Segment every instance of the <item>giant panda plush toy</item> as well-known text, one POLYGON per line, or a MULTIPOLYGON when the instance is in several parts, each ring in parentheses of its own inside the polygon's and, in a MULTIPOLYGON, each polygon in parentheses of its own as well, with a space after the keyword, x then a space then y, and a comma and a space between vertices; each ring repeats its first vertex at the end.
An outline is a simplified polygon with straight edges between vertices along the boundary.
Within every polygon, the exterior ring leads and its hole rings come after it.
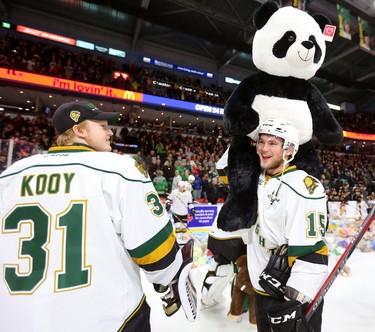
POLYGON ((261 123, 270 118, 282 118, 293 122, 300 132, 300 146, 295 158, 297 167, 318 178, 320 166, 312 141, 313 134, 323 144, 336 144, 342 140, 342 130, 332 113, 320 91, 308 81, 321 66, 324 60, 326 47, 323 32, 325 25, 330 23, 328 18, 320 14, 312 16, 306 12, 289 6, 281 8, 273 1, 267 1, 255 12, 253 21, 257 30, 254 36, 252 50, 253 62, 260 71, 245 78, 232 93, 224 109, 224 127, 232 139, 228 155, 228 168, 229 194, 218 216, 218 227, 226 231, 231 231, 252 226, 256 222, 257 208, 257 182, 261 169, 255 146, 256 135, 261 123))

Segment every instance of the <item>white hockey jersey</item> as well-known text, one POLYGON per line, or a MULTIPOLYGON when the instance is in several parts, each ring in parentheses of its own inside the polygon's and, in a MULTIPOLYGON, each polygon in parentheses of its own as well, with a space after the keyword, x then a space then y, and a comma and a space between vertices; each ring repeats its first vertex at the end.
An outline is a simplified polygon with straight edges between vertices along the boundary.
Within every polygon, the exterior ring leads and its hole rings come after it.
POLYGON ((306 173, 291 166, 285 171, 280 185, 280 174, 266 178, 265 174, 260 175, 258 186, 258 217, 256 223, 243 239, 248 245, 248 264, 251 281, 256 291, 262 293, 264 291, 258 282, 261 273, 267 265, 270 256, 283 244, 288 243, 288 258, 289 264, 292 268, 290 277, 287 284, 312 299, 314 298, 327 276, 328 268, 328 249, 324 240, 327 219, 325 190, 320 182, 306 173))
POLYGON ((179 270, 182 260, 171 224, 148 175, 132 158, 108 152, 96 152, 85 146, 52 147, 48 154, 34 156, 15 163, 0 175, 0 214, 1 218, 0 251, 1 276, 0 281, 0 331, 60 332, 75 331, 109 332, 116 331, 137 311, 145 297, 141 285, 140 266, 151 283, 168 284, 179 270))
POLYGON ((174 203, 171 205, 171 209, 173 213, 183 216, 188 214, 188 208, 193 208, 194 206, 192 202, 192 195, 190 191, 186 190, 182 192, 178 189, 175 189, 166 197, 174 203))

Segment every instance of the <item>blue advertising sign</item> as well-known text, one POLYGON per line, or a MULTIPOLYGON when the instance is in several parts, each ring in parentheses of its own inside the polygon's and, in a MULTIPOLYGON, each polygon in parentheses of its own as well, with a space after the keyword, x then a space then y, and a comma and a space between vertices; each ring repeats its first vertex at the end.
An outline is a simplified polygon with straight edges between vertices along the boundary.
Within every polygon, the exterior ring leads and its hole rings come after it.
POLYGON ((195 208, 195 215, 188 225, 189 228, 202 227, 211 227, 211 226, 217 215, 218 211, 217 205, 196 205, 195 208))
POLYGON ((224 114, 224 108, 208 105, 199 104, 195 103, 178 100, 162 97, 145 94, 143 94, 143 102, 153 105, 179 109, 185 110, 192 111, 199 113, 211 114, 220 116, 224 114))
POLYGON ((179 65, 177 65, 169 63, 155 59, 149 57, 143 56, 142 59, 143 62, 146 63, 161 67, 167 68, 169 69, 182 71, 197 75, 202 76, 209 78, 213 78, 214 77, 213 73, 201 71, 201 70, 194 69, 179 65))

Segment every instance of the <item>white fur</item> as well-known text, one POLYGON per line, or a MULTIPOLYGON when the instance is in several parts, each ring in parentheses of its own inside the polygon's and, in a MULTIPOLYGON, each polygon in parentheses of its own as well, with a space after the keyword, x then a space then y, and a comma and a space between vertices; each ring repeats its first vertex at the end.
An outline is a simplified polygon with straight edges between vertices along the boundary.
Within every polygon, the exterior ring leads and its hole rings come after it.
MULTIPOLYGON (((273 118, 281 118, 291 122, 298 128, 299 134, 299 144, 302 145, 311 139, 313 132, 311 113, 306 102, 302 100, 295 100, 271 96, 257 95, 254 99, 252 107, 259 115, 259 123, 262 124, 265 120, 273 118)), ((260 125, 255 130, 248 135, 251 139, 256 140, 260 125)))

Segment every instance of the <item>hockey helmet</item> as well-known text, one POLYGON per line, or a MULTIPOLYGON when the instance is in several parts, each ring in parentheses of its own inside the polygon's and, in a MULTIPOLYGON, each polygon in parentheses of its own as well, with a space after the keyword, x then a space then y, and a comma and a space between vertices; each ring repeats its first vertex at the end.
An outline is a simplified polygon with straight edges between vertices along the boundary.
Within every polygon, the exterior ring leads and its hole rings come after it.
POLYGON ((299 136, 298 131, 292 122, 282 119, 269 119, 264 122, 260 127, 258 134, 258 139, 260 134, 266 134, 275 136, 284 139, 283 147, 284 151, 288 150, 291 145, 294 144, 294 150, 292 154, 292 159, 297 152, 299 147, 299 136))
POLYGON ((183 181, 179 181, 178 183, 178 187, 184 187, 185 189, 185 182, 183 181))

